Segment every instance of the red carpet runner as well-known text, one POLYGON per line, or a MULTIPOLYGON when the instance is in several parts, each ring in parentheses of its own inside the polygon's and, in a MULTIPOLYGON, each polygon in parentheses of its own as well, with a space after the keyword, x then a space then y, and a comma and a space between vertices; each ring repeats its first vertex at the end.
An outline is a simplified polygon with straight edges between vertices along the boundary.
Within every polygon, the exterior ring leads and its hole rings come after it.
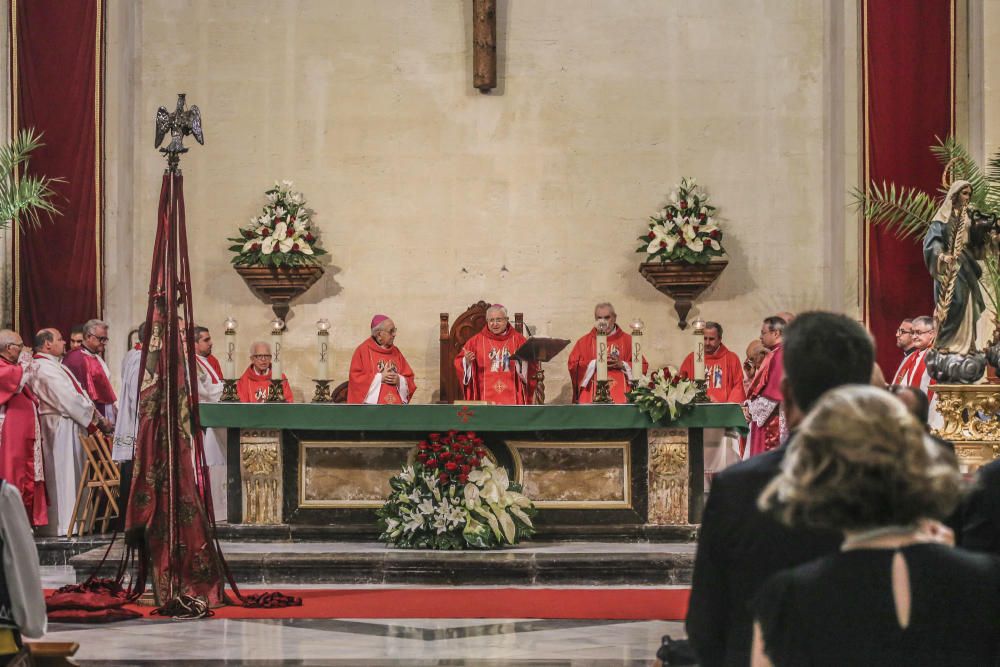
MULTIPOLYGON (((644 620, 684 620, 690 593, 689 588, 621 589, 599 588, 575 589, 501 588, 491 589, 452 588, 404 589, 320 589, 287 591, 302 596, 303 606, 272 609, 249 609, 234 605, 215 609, 215 618, 509 618, 644 620)), ((148 617, 153 607, 127 606, 148 617)), ((260 592, 241 590, 244 595, 260 592)))

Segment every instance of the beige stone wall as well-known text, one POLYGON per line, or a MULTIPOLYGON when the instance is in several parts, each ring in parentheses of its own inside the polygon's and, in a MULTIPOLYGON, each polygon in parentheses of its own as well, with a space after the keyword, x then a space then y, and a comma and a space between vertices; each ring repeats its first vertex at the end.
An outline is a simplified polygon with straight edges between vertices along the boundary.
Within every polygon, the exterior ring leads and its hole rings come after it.
MULTIPOLYGON (((437 315, 444 310, 456 315, 481 297, 504 303, 546 334, 574 339, 589 330, 594 302, 612 300, 623 322, 640 315, 648 324, 645 347, 652 362, 679 364, 692 339, 678 330, 672 304, 637 275, 636 237, 682 175, 706 184, 722 214, 731 265, 691 313, 724 323, 727 343, 741 353, 763 317, 780 310, 831 306, 857 312, 857 222, 842 208, 857 167, 856 18, 854 3, 810 0, 711 1, 615 0, 500 0, 501 89, 485 96, 471 88, 471 2, 386 0, 242 1, 112 0, 109 4, 109 108, 124 129, 109 137, 109 224, 115 227, 108 309, 120 355, 127 325, 143 313, 162 159, 152 148, 152 118, 158 104, 172 105, 177 91, 202 108, 207 146, 194 148, 183 162, 197 320, 218 334, 228 313, 239 319, 241 351, 266 332, 271 310, 252 295, 230 266, 226 238, 259 209, 263 190, 276 179, 292 179, 313 206, 330 259, 325 277, 294 305, 286 343, 286 367, 298 400, 311 393, 316 319, 333 320, 334 379, 344 380, 351 350, 364 339, 372 312, 391 314, 400 329, 397 342, 416 370, 419 402, 432 401, 438 377, 437 315)), ((549 400, 569 401, 565 353, 548 367, 549 400)))
POLYGON ((984 146, 982 147, 987 158, 1000 151, 1000 51, 997 47, 1000 42, 1000 0, 982 0, 982 26, 976 28, 976 34, 982 36, 983 46, 981 50, 983 58, 983 81, 982 108, 984 132, 984 146))

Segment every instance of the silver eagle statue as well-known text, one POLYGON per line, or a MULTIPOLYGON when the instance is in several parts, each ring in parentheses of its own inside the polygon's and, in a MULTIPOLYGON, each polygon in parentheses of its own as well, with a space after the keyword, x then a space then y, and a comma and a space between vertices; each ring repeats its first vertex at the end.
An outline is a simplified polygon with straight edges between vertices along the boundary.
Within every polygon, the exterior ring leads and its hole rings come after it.
POLYGON ((170 143, 159 151, 167 157, 169 171, 174 171, 178 170, 180 154, 185 153, 189 150, 183 144, 183 137, 191 134, 200 144, 204 145, 204 139, 201 116, 198 106, 192 105, 189 109, 185 109, 186 101, 186 94, 180 93, 178 97, 175 110, 171 113, 164 106, 160 106, 156 112, 155 125, 155 142, 154 147, 159 147, 169 131, 171 138, 170 143))

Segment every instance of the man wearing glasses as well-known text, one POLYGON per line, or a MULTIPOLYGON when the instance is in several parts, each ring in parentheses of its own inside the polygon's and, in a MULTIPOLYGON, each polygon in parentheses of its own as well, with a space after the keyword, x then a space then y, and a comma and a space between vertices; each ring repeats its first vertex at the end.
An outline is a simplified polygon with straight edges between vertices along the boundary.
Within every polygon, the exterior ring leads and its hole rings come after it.
POLYGON ((351 361, 349 374, 347 402, 354 404, 408 404, 416 388, 413 371, 399 349, 393 344, 397 331, 393 321, 385 315, 375 315, 371 321, 371 336, 356 349, 351 361))
MULTIPOLYGON (((252 344, 250 357, 251 363, 237 382, 237 391, 240 401, 246 403, 266 403, 272 378, 271 367, 272 354, 269 343, 257 341, 252 344)), ((293 403, 293 397, 286 376, 281 374, 284 402, 293 403)))
POLYGON ((894 384, 904 385, 918 388, 929 394, 928 389, 931 382, 926 367, 926 353, 933 345, 936 335, 936 324, 934 318, 929 316, 921 316, 913 319, 912 324, 912 336, 913 352, 906 357, 900 367, 894 379, 894 384))
POLYGON ((902 373, 907 360, 915 350, 913 338, 913 318, 906 318, 900 324, 896 332, 896 341, 897 347, 903 351, 903 358, 894 376, 892 384, 900 384, 903 378, 902 373))
POLYGON ((495 303, 486 310, 486 326, 467 341, 454 360, 454 365, 463 393, 464 400, 485 402, 491 404, 526 405, 531 403, 534 391, 536 366, 514 358, 514 354, 526 340, 510 323, 506 307, 495 303))
POLYGON ((34 526, 45 526, 48 522, 48 514, 40 434, 38 430, 38 400, 26 383, 30 374, 27 370, 31 360, 31 352, 25 350, 21 337, 14 331, 0 329, 0 416, 2 420, 0 427, 0 477, 19 490, 29 521, 34 526))
POLYGON ((112 386, 109 369, 103 358, 108 340, 108 324, 98 319, 91 319, 83 325, 83 346, 66 354, 63 363, 74 375, 94 403, 99 412, 112 427, 116 421, 116 395, 112 386))

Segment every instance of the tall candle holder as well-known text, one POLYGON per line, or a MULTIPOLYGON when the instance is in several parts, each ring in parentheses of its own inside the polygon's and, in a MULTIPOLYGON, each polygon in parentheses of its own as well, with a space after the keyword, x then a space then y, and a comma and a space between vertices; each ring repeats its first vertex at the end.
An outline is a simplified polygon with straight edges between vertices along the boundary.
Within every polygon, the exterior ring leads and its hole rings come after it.
POLYGON ((223 391, 219 402, 239 402, 237 390, 237 381, 235 377, 235 360, 237 320, 230 316, 225 321, 225 332, 224 336, 225 344, 223 391))
POLYGON ((704 333, 705 325, 705 321, 700 317, 693 322, 693 335, 695 338, 695 342, 693 354, 693 380, 705 380, 705 374, 704 333))
POLYGON ((643 375, 642 352, 641 340, 643 333, 644 323, 640 318, 636 318, 630 324, 632 340, 632 354, 631 358, 632 372, 632 379, 631 384, 633 389, 637 387, 639 383, 639 378, 643 375))
POLYGON ((271 323, 272 354, 271 373, 271 381, 268 392, 267 402, 285 402, 282 378, 282 362, 281 357, 283 332, 285 328, 285 322, 280 318, 275 318, 271 323))
POLYGON ((330 388, 330 380, 328 376, 328 361, 330 321, 324 318, 317 321, 317 330, 318 360, 317 375, 314 381, 316 385, 312 403, 332 403, 332 396, 330 388))

